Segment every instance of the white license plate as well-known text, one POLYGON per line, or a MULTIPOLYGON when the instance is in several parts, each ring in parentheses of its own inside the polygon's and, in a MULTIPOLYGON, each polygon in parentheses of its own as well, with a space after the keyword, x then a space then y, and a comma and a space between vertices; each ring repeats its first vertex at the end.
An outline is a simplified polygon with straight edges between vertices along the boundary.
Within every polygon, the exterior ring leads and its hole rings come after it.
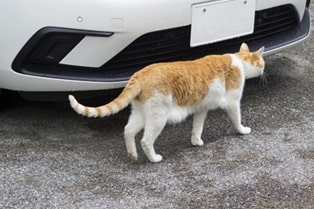
POLYGON ((256 0, 216 0, 205 3, 200 4, 196 4, 192 6, 192 22, 191 33, 190 46, 193 47, 216 42, 253 33, 254 27, 256 0))

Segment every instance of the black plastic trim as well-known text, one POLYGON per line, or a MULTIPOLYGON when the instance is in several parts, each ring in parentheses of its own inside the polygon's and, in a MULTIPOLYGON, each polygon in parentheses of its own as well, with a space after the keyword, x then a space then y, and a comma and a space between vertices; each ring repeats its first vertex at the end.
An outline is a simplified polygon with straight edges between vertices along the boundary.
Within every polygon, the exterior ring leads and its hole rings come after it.
POLYGON ((307 8, 309 8, 311 0, 307 0, 306 5, 307 8))
POLYGON ((22 49, 18 54, 12 64, 12 68, 17 72, 28 74, 32 75, 33 74, 30 70, 37 67, 41 67, 45 68, 53 67, 57 66, 62 59, 86 36, 110 37, 115 33, 111 32, 94 31, 73 29, 54 27, 45 27, 36 32, 25 45, 22 49))

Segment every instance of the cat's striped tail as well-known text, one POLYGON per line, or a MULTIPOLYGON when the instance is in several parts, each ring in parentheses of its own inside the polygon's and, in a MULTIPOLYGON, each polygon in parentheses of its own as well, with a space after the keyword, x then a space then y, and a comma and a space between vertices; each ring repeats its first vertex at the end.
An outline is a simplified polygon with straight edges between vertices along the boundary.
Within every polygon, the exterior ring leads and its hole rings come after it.
POLYGON ((96 107, 91 107, 85 106, 81 104, 76 100, 74 96, 70 95, 68 96, 71 106, 78 114, 89 117, 103 117, 111 115, 117 113, 127 107, 136 96, 140 93, 141 89, 141 87, 139 83, 135 81, 130 81, 126 86, 119 96, 108 104, 96 107))

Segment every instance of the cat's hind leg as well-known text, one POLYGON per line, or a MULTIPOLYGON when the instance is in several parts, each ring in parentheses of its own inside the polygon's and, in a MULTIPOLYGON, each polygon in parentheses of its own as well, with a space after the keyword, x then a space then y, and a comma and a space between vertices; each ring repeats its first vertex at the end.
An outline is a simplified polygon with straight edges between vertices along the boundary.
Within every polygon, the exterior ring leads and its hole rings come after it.
POLYGON ((159 162, 162 160, 162 156, 158 154, 156 154, 154 147, 154 145, 155 141, 163 129, 166 123, 166 119, 164 118, 158 117, 160 118, 152 118, 152 120, 150 120, 146 121, 145 127, 144 130, 144 134, 143 138, 141 142, 142 148, 149 161, 154 163, 159 162))
POLYGON ((149 161, 154 163, 162 161, 162 156, 155 153, 154 145, 155 141, 165 126, 167 122, 168 114, 171 103, 171 99, 170 96, 166 96, 161 94, 157 95, 145 104, 144 112, 145 118, 145 122, 144 133, 143 137, 141 141, 142 148, 149 161))
POLYGON ((136 148, 135 137, 144 127, 144 123, 145 123, 142 110, 141 109, 142 107, 138 104, 135 102, 133 102, 132 105, 132 111, 127 124, 125 127, 124 132, 124 136, 128 155, 131 159, 136 160, 138 159, 137 149, 136 148))
POLYGON ((226 110, 236 130, 241 134, 250 134, 251 132, 251 128, 243 126, 241 122, 240 102, 240 101, 237 102, 234 102, 227 107, 226 110))
POLYGON ((191 141, 192 145, 197 146, 202 146, 204 144, 202 139, 201 138, 201 137, 203 130, 204 123, 207 115, 207 111, 202 111, 204 112, 200 112, 194 113, 193 120, 193 127, 191 141))

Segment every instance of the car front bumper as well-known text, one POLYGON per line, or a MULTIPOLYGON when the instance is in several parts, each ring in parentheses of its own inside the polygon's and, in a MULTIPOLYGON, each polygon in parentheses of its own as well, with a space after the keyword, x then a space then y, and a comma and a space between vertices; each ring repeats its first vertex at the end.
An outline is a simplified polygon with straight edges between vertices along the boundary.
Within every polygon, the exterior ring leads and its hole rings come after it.
MULTIPOLYGON (((298 44, 306 39, 310 32, 310 17, 308 9, 304 9, 305 3, 288 4, 294 9, 295 18, 288 27, 284 24, 281 32, 281 26, 272 35, 272 28, 267 28, 268 32, 264 33, 262 28, 255 28, 254 34, 191 49, 188 42, 191 22, 190 13, 190 6, 195 1, 175 7, 167 3, 155 5, 153 9, 152 4, 144 3, 140 11, 137 15, 132 14, 132 5, 125 5, 119 9, 115 8, 109 11, 98 0, 99 6, 92 18, 87 18, 91 14, 85 14, 81 11, 77 12, 71 12, 71 18, 65 16, 62 20, 48 20, 59 26, 48 26, 52 31, 61 29, 74 28, 74 31, 80 31, 83 35, 71 50, 58 59, 56 63, 50 61, 44 62, 38 61, 37 55, 31 56, 36 50, 29 45, 31 39, 47 27, 47 23, 43 25, 42 21, 37 21, 29 28, 24 28, 26 32, 22 35, 22 31, 16 31, 21 35, 11 48, 12 43, 3 42, 4 48, 11 49, 2 57, 5 61, 0 64, 1 88, 24 91, 80 91, 121 88, 125 85, 130 75, 145 65, 156 62, 191 59, 212 53, 220 53, 236 51, 242 42, 247 42, 252 50, 264 45, 266 55, 278 52, 298 44), (158 48, 177 42, 176 49, 170 53, 159 53, 158 48), (109 20, 100 25, 96 17, 109 20), (169 5, 166 9, 162 10, 162 5, 169 5), (103 10, 107 12, 105 16, 113 18, 105 18, 103 10), (155 45, 150 45, 155 39, 155 45), (141 16, 151 18, 137 18, 141 16), (36 57, 32 61, 30 57, 36 57)), ((256 24, 268 15, 269 6, 276 8, 276 4, 284 3, 284 0, 274 1, 257 1, 256 24)), ((34 47, 46 39, 39 38, 33 43, 34 47)), ((274 15, 277 11, 270 12, 269 16, 274 15)), ((276 22, 276 16, 270 20, 276 22)), ((44 5, 46 11, 49 5, 44 5)), ((280 10, 285 11, 286 7, 280 10)))

